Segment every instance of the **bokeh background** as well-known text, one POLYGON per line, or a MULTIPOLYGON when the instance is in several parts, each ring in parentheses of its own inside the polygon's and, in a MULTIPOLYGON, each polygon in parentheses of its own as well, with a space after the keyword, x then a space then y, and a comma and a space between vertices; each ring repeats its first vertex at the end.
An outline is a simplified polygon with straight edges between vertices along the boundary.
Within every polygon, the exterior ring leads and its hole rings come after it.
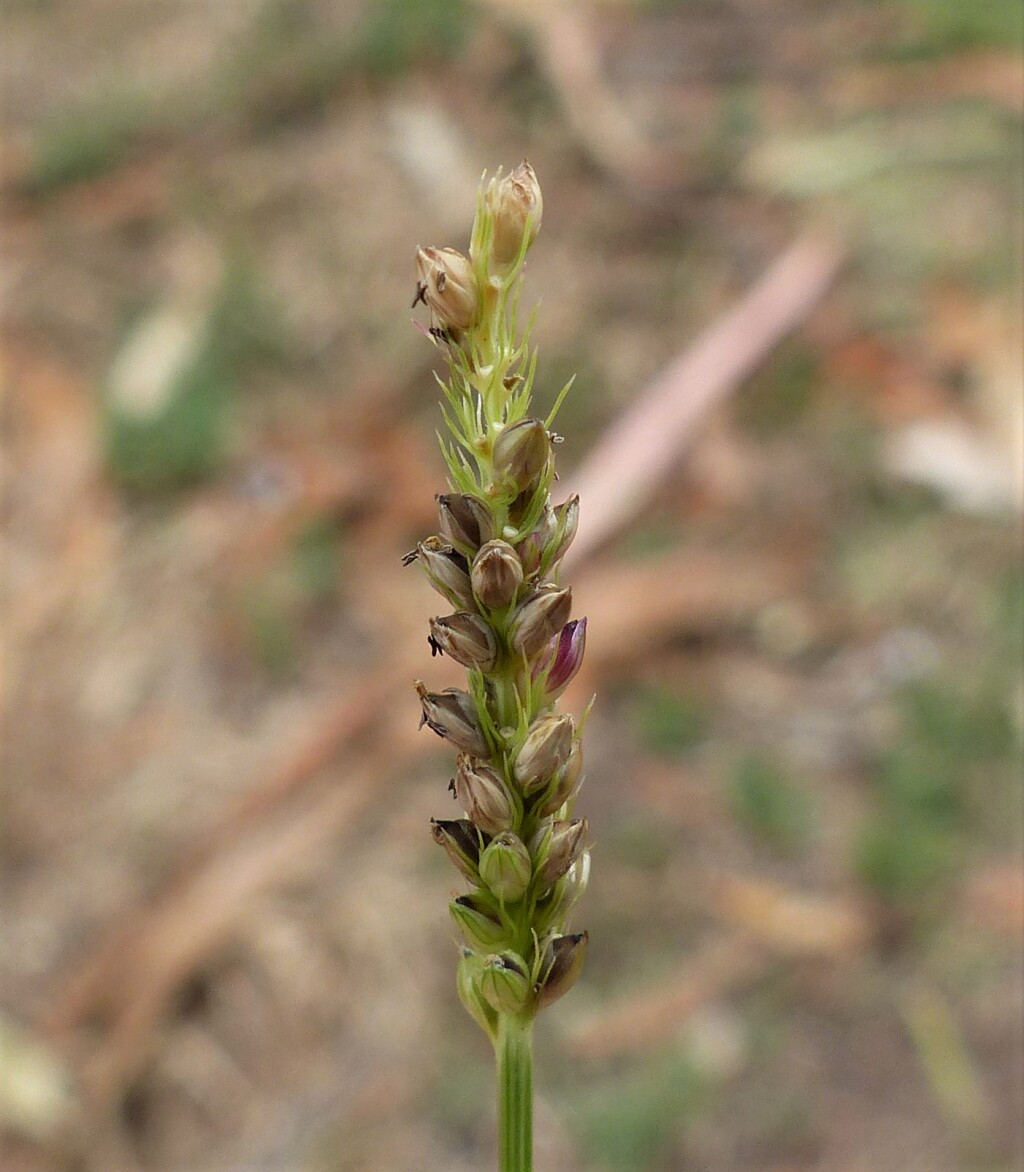
MULTIPOLYGON (((11 0, 4 6, 3 301, 4 419, 2 952, 0 956, 0 1101, 5 1169, 168 1172, 477 1169, 491 1166, 495 1130, 490 1048, 457 1003, 447 898, 457 884, 427 831, 430 816, 451 816, 448 754, 418 723, 412 676, 453 683, 423 639, 437 600, 399 557, 433 527, 433 494, 442 489, 434 352, 410 321, 416 245, 466 245, 480 172, 530 157, 545 190, 544 228, 529 260, 526 301, 540 301, 538 402, 545 409, 570 373, 578 379, 559 422, 565 492, 622 413, 645 410, 645 395, 800 240, 822 264, 790 279, 792 329, 741 320, 754 366, 675 432, 650 496, 630 498, 611 461, 596 479, 627 519, 572 568, 578 611, 590 615, 589 664, 567 700, 577 712, 596 691, 582 809, 595 842, 592 885, 574 923, 592 934, 581 985, 541 1020, 536 1083, 539 1169, 993 1172, 1021 1168, 1022 992, 1021 155, 1023 21, 1016 0, 709 0, 560 4, 426 0, 11 0)), ((646 458, 624 446, 619 470, 646 458)))

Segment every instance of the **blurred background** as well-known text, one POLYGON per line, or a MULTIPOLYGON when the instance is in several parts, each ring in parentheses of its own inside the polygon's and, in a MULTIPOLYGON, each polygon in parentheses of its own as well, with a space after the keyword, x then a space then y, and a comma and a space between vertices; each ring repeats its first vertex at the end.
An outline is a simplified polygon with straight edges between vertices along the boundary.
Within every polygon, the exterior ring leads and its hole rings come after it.
POLYGON ((5 1169, 175 1172, 477 1169, 492 1166, 495 1128, 490 1046, 455 997, 450 867, 429 838, 428 818, 451 814, 448 753, 418 723, 412 677, 454 683, 424 642, 438 600, 400 556, 434 527, 433 494, 443 488, 434 352, 410 321, 417 244, 466 246, 480 172, 530 157, 544 189, 544 228, 529 260, 525 299, 540 305, 538 406, 578 374, 558 425, 563 489, 586 483, 581 537, 614 506, 625 514, 571 568, 578 613, 590 616, 588 664, 566 701, 578 713, 596 691, 581 807, 595 842, 591 888, 573 924, 592 933, 584 980, 541 1020, 536 1073, 538 1169, 994 1172, 1022 1167, 1024 877, 1022 873, 1021 268, 1022 15, 1016 0, 708 0, 584 3, 309 0, 10 0, 6 5, 3 185, 3 772, 0 1099, 5 1169), (608 431, 657 384, 671 405, 648 495, 634 493, 625 474, 648 456, 608 431), (767 303, 744 300, 767 273, 779 277, 767 303), (725 370, 742 348, 750 371, 725 370))

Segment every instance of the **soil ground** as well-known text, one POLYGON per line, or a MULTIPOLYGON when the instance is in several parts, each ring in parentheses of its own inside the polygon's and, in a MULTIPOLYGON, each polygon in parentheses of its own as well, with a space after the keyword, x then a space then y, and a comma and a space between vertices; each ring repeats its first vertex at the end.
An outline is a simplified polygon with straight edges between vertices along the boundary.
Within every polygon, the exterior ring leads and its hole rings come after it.
POLYGON ((495 1131, 490 1050, 457 1002, 447 898, 456 885, 427 833, 431 816, 450 816, 447 754, 417 723, 412 677, 455 683, 428 654, 424 623, 438 603, 400 556, 434 526, 433 494, 443 488, 432 348, 410 322, 416 245, 466 245, 479 173, 529 157, 544 187, 544 227, 529 260, 525 298, 537 303, 538 399, 545 408, 571 373, 578 378, 558 423, 566 484, 608 427, 682 350, 720 319, 796 237, 812 229, 840 240, 847 260, 828 294, 695 431, 630 527, 573 571, 577 610, 590 616, 589 666, 566 700, 578 712, 595 692, 582 811, 595 841, 591 886, 575 920, 592 938, 582 983, 541 1021, 537 1074, 537 1168, 799 1172, 1010 1172, 1024 1161, 1019 1109, 1024 1089, 1021 488, 1021 28, 1014 5, 915 0, 822 6, 797 0, 561 6, 296 0, 132 4, 126 0, 14 0, 5 7, 4 302, 3 768, 0 1118, 4 1167, 32 1172, 280 1172, 466 1170, 491 1166, 495 1131))

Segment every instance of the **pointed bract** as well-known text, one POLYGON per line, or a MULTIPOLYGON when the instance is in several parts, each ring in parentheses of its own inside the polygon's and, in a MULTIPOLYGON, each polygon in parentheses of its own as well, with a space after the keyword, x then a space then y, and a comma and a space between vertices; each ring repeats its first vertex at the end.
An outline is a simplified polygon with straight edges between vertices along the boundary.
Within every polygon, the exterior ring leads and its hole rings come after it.
POLYGON ((560 895, 565 914, 568 915, 572 908, 585 892, 589 881, 590 867, 590 850, 584 848, 560 882, 560 895))
POLYGON ((420 561, 432 586, 455 606, 462 608, 474 607, 474 603, 468 563, 463 555, 437 537, 430 537, 416 547, 416 560, 420 561))
POLYGON ((536 812, 538 816, 545 817, 555 814, 578 793, 583 777, 583 756, 582 743, 577 737, 574 741, 567 760, 561 771, 557 774, 549 792, 537 803, 536 812))
POLYGON ((538 1007, 543 1008, 558 1000, 574 985, 582 968, 589 936, 587 932, 555 937, 550 941, 545 951, 541 976, 536 991, 538 1007))
POLYGON ((527 248, 532 244, 541 226, 543 203, 540 187, 530 164, 525 159, 511 174, 493 179, 485 192, 485 205, 493 217, 492 257, 499 268, 513 264, 518 258, 525 239, 527 248))
POLYGON ((446 689, 439 693, 429 693, 422 681, 416 681, 415 686, 421 702, 422 710, 421 726, 425 724, 438 735, 448 740, 473 757, 490 758, 490 748, 479 722, 475 703, 469 693, 453 688, 446 689))
POLYGON ((554 511, 546 504, 540 517, 531 530, 516 547, 522 563, 525 577, 530 578, 540 570, 546 549, 553 540, 557 531, 557 523, 554 511))
POLYGON ((471 494, 438 494, 439 530, 440 537, 468 558, 472 558, 483 544, 494 537, 494 523, 492 515, 484 502, 471 494))
POLYGON ((531 851, 535 860, 538 892, 543 893, 550 889, 558 879, 567 873, 583 850, 587 826, 585 818, 569 821, 557 821, 546 825, 544 836, 536 847, 531 840, 531 851))
POLYGON ((466 895, 452 900, 449 905, 451 914, 469 946, 480 951, 489 952, 499 949, 507 943, 507 931, 501 923, 499 918, 482 903, 478 896, 466 895))
POLYGON ((574 494, 554 510, 556 529, 551 541, 544 554, 543 564, 545 573, 549 573, 563 558, 571 545, 578 530, 580 514, 580 502, 578 494, 574 494))
POLYGON ((464 331, 475 323, 479 306, 479 299, 474 271, 470 260, 456 249, 427 247, 418 249, 416 261, 418 281, 416 298, 424 300, 442 324, 455 331, 464 331))
POLYGON ((502 1014, 521 1014, 533 996, 530 980, 526 964, 515 952, 505 952, 499 955, 490 955, 484 959, 478 980, 479 989, 482 996, 495 1011, 502 1014))
POLYGON ((477 599, 483 607, 493 610, 505 609, 512 604, 523 581, 523 567, 517 554, 511 545, 501 540, 492 540, 482 546, 473 561, 470 574, 472 586, 477 599))
POLYGON ((550 438, 542 422, 531 419, 524 419, 502 430, 495 441, 492 456, 494 475, 497 481, 511 483, 520 494, 536 487, 547 467, 551 456, 550 438))
POLYGON ((578 672, 582 664, 585 647, 587 621, 585 617, 578 620, 573 620, 566 624, 552 644, 551 664, 545 683, 545 700, 550 702, 558 698, 578 672))
POLYGON ((536 721, 527 735, 516 757, 513 775, 525 794, 531 793, 548 783, 563 767, 569 759, 573 741, 574 723, 571 715, 566 714, 559 716, 549 715, 536 721))
POLYGON ((480 988, 480 979, 485 961, 476 952, 464 947, 461 951, 457 969, 457 988, 460 999, 467 1011, 488 1035, 493 1040, 497 1033, 497 1013, 482 995, 480 988))
POLYGON ((461 757, 454 779, 455 796, 472 822, 487 834, 497 834, 511 827, 514 815, 514 806, 503 777, 494 769, 472 762, 469 758, 461 757))
POLYGON ((483 883, 501 903, 515 903, 522 899, 529 887, 533 869, 532 859, 526 845, 512 831, 505 831, 495 837, 480 856, 480 876, 483 883))
POLYGON ((497 642, 492 628, 479 615, 467 612, 430 619, 431 641, 442 651, 464 667, 487 672, 493 668, 497 658, 497 642))
POLYGON ((479 829, 470 820, 443 820, 431 819, 431 830, 434 841, 443 847, 451 860, 463 875, 475 883, 479 883, 478 865, 484 842, 479 829))
POLYGON ((561 630, 570 618, 572 603, 572 589, 546 586, 540 588, 520 604, 509 626, 509 642, 514 651, 530 659, 543 649, 561 630))

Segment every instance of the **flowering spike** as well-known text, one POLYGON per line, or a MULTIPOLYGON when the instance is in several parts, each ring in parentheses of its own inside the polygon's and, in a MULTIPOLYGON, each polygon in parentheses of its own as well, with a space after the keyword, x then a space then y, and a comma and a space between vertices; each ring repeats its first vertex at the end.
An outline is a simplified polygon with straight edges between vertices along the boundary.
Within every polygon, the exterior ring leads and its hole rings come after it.
POLYGON ((555 577, 578 528, 580 501, 575 495, 552 507, 555 443, 550 427, 572 381, 564 385, 546 419, 531 405, 537 359, 528 339, 536 310, 521 328, 518 313, 524 259, 540 228, 544 202, 533 169, 525 162, 508 175, 499 173, 481 187, 467 256, 451 248, 418 250, 415 304, 425 304, 431 318, 424 330, 447 361, 439 439, 448 473, 447 491, 437 496, 438 529, 405 559, 418 561, 432 586, 450 603, 454 613, 430 619, 429 645, 467 668, 468 688, 433 692, 417 680, 423 722, 459 750, 452 790, 466 816, 433 822, 432 833, 473 888, 448 905, 465 943, 458 964, 458 992, 464 1006, 495 1043, 502 1089, 502 1166, 529 1167, 528 1035, 539 1008, 562 996, 579 975, 588 936, 568 932, 568 915, 586 887, 589 871, 586 820, 572 815, 583 774, 580 721, 556 710, 555 702, 580 669, 586 638, 586 619, 572 619, 572 592, 555 577))

